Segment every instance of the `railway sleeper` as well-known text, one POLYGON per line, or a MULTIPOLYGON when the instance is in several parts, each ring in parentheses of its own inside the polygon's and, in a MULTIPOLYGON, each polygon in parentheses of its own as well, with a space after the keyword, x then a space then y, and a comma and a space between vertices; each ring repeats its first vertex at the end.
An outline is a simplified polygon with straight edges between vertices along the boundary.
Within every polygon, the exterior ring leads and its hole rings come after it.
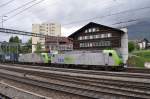
POLYGON ((97 99, 97 98, 101 98, 103 93, 103 96, 105 93, 105 97, 107 94, 107 97, 109 93, 110 96, 114 96, 119 97, 121 98, 119 99, 123 99, 120 97, 128 97, 128 98, 131 97, 129 98, 133 97, 131 98, 142 99, 140 98, 145 99, 149 99, 149 97, 145 96, 140 97, 142 96, 135 94, 137 95, 133 94, 125 94, 124 92, 120 93, 113 92, 113 93, 108 90, 106 92, 103 90, 98 91, 92 90, 85 88, 81 88, 81 85, 80 88, 77 88, 77 86, 73 87, 69 86, 71 87, 67 86, 54 84, 42 82, 40 81, 28 79, 26 79, 19 77, 9 76, 9 78, 7 74, 7 76, 5 75, 0 75, 0 76, 5 77, 12 80, 17 80, 17 81, 25 83, 34 85, 42 87, 49 88, 51 89, 65 92, 75 94, 84 96, 97 99), (63 89, 68 89, 68 88, 72 91, 67 92, 69 91, 65 90, 63 89), (64 88, 59 88, 62 87, 64 88))

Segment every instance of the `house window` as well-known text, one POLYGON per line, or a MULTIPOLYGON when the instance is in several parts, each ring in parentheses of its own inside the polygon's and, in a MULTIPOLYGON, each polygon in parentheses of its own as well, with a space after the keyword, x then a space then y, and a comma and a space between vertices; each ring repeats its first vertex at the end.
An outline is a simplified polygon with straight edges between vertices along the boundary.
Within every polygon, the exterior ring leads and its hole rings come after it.
POLYGON ((87 39, 90 39, 90 36, 87 36, 87 39))
POLYGON ((109 41, 100 41, 98 42, 94 42, 84 43, 80 43, 80 47, 82 48, 93 47, 98 47, 107 46, 105 47, 111 46, 111 42, 109 41))
POLYGON ((85 36, 85 40, 89 39, 88 38, 88 36, 85 36))
POLYGON ((94 46, 92 45, 94 44, 90 43, 90 47, 94 46))
POLYGON ((96 31, 99 32, 100 31, 99 28, 96 28, 96 31))
POLYGON ((80 46, 81 48, 84 47, 84 43, 80 43, 80 46))
POLYGON ((96 35, 93 35, 93 39, 96 39, 96 35))
POLYGON ((98 34, 98 38, 102 38, 102 37, 101 33, 99 36, 98 34))
POLYGON ((80 36, 79 35, 78 40, 82 40, 82 36, 80 36))
POLYGON ((107 46, 111 46, 111 42, 109 41, 107 41, 107 46))
POLYGON ((99 35, 96 35, 96 38, 99 38, 99 35))
POLYGON ((105 38, 105 34, 101 34, 101 38, 105 38))
POLYGON ((93 28, 92 31, 95 32, 96 32, 96 28, 93 28))
POLYGON ((84 43, 84 47, 87 47, 87 43, 84 43))
POLYGON ((108 38, 112 37, 112 34, 110 33, 108 33, 108 38))
POLYGON ((87 43, 87 47, 90 47, 90 43, 87 43))
POLYGON ((88 33, 88 30, 85 30, 85 33, 88 33))
POLYGON ((93 47, 97 46, 96 45, 94 41, 92 44, 93 44, 93 47))
POLYGON ((82 40, 85 40, 85 36, 84 37, 83 35, 82 40))
POLYGON ((108 34, 104 34, 104 38, 108 38, 108 34))
POLYGON ((88 37, 91 39, 93 39, 93 35, 92 35, 88 37))
POLYGON ((92 32, 92 29, 89 29, 89 33, 92 32))
POLYGON ((98 46, 101 46, 102 45, 101 42, 98 42, 98 46))
POLYGON ((99 46, 99 43, 97 42, 95 42, 95 46, 99 46))

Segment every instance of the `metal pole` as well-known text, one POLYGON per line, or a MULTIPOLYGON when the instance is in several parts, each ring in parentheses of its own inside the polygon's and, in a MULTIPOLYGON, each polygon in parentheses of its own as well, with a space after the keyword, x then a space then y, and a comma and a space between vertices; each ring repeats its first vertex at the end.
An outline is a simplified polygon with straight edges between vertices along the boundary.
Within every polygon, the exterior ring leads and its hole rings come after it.
POLYGON ((1 16, 2 18, 1 19, 2 23, 1 21, 2 24, 1 25, 3 29, 4 22, 3 24, 4 20, 4 17, 8 17, 6 16, 1 16))
POLYGON ((1 24, 2 22, 1 26, 3 29, 3 17, 2 15, 1 20, 2 21, 1 24))

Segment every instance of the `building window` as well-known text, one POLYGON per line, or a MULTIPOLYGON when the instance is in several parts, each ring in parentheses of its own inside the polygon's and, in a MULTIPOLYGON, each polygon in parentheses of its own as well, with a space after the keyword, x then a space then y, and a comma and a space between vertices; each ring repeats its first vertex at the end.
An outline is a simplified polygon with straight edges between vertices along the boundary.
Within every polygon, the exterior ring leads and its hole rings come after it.
POLYGON ((78 40, 80 40, 80 37, 78 37, 78 40))
POLYGON ((82 35, 81 40, 84 40, 85 37, 83 36, 82 35))
POLYGON ((91 44, 87 43, 87 47, 91 46, 89 45, 91 44))
POLYGON ((88 33, 88 30, 85 30, 85 33, 88 33))
POLYGON ((102 45, 101 42, 97 42, 97 47, 101 46, 102 45))
POLYGON ((79 39, 77 40, 82 40, 82 36, 81 36, 77 38, 79 39))
POLYGON ((93 47, 97 46, 96 45, 96 42, 93 42, 93 47))
POLYGON ((99 35, 96 35, 96 38, 99 38, 99 35))
POLYGON ((105 46, 111 46, 111 42, 110 41, 106 41, 105 44, 105 46))
POLYGON ((90 47, 93 47, 93 43, 90 43, 90 47))
POLYGON ((105 34, 101 34, 101 38, 105 38, 105 34))
POLYGON ((83 47, 83 43, 80 43, 80 47, 82 48, 83 47))
POLYGON ((85 40, 89 39, 88 38, 88 36, 85 36, 85 40))
POLYGON ((111 33, 108 33, 108 36, 109 38, 113 36, 112 35, 111 33))
POLYGON ((93 35, 90 35, 89 38, 92 39, 93 39, 93 35))
POLYGON ((96 35, 93 35, 93 39, 96 39, 96 35))
POLYGON ((101 33, 99 36, 98 34, 98 38, 102 38, 102 37, 101 33))
POLYGON ((108 38, 108 34, 104 34, 104 37, 107 38, 108 38))
POLYGON ((84 43, 80 43, 80 47, 82 48, 93 47, 104 47, 105 46, 106 47, 111 46, 111 42, 109 41, 100 41, 98 42, 92 42, 84 43))
POLYGON ((96 42, 96 46, 99 46, 99 42, 96 42))
POLYGON ((92 31, 92 29, 89 29, 89 33, 93 32, 92 31))
POLYGON ((92 31, 95 32, 96 32, 96 28, 93 28, 92 31))
POLYGON ((99 28, 96 28, 96 32, 99 32, 100 31, 99 28))

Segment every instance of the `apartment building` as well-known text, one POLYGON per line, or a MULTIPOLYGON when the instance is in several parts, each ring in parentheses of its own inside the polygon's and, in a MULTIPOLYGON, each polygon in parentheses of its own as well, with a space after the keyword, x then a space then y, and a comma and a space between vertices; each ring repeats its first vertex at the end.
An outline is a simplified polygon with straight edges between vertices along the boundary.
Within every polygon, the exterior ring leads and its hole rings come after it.
MULTIPOLYGON (((38 33, 43 35, 52 36, 56 36, 60 37, 61 35, 61 25, 56 23, 44 23, 40 24, 32 24, 32 32, 34 33, 38 33)), ((41 43, 42 47, 42 50, 45 50, 45 38, 37 37, 32 37, 32 45, 33 43, 32 48, 32 52, 36 51, 36 45, 34 44, 41 43)))

